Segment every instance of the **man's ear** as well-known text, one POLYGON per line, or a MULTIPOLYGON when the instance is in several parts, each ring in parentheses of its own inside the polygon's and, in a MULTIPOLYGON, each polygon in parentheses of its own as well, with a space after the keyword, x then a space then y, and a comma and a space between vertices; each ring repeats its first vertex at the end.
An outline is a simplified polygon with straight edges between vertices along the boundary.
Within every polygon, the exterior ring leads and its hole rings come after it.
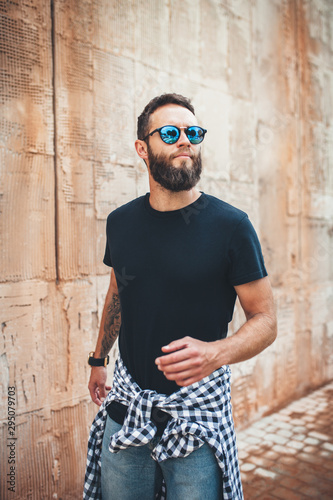
POLYGON ((142 140, 136 140, 135 143, 135 148, 140 158, 141 158, 146 162, 147 158, 148 160, 147 143, 142 140))

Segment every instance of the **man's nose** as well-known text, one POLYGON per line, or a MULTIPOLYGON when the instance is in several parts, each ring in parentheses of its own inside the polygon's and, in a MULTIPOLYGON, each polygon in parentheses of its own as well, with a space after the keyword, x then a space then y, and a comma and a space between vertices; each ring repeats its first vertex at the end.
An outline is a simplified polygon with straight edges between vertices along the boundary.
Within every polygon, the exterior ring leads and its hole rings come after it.
POLYGON ((185 145, 187 146, 191 144, 185 132, 185 130, 181 129, 180 135, 178 140, 177 142, 177 146, 180 147, 184 146, 185 145))

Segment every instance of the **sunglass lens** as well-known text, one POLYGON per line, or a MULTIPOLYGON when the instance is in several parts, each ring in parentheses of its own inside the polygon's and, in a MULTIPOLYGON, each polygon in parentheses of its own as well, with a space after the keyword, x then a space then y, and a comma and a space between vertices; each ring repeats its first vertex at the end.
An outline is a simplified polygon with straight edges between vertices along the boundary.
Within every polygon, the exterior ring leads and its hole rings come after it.
POLYGON ((168 144, 172 144, 176 143, 179 137, 179 132, 178 128, 171 126, 165 126, 160 129, 160 134, 161 138, 164 142, 168 144))
POLYGON ((202 142, 204 138, 205 133, 203 129, 201 127, 193 126, 194 127, 189 127, 187 130, 187 136, 192 144, 198 144, 202 142))

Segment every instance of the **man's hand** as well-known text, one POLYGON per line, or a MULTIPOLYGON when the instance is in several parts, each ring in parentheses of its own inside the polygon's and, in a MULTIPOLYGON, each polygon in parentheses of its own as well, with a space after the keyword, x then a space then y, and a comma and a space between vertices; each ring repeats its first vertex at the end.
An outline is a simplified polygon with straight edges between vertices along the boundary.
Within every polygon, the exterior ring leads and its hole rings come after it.
POLYGON ((216 346, 214 342, 204 342, 188 336, 172 342, 169 345, 162 347, 162 351, 167 354, 156 359, 155 362, 159 370, 163 371, 165 377, 169 380, 174 380, 180 386, 187 386, 200 380, 209 375, 218 368, 216 357, 216 346))
POLYGON ((92 400, 96 405, 100 406, 106 397, 107 393, 111 388, 111 386, 106 386, 107 375, 107 371, 106 367, 102 366, 96 367, 91 367, 91 373, 89 382, 88 386, 92 400))

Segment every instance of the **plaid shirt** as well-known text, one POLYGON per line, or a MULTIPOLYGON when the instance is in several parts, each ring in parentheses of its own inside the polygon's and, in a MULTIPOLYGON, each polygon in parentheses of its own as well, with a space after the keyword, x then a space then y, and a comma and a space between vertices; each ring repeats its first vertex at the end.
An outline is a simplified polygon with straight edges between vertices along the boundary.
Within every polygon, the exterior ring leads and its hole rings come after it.
MULTIPOLYGON (((129 406, 122 428, 110 438, 110 452, 114 453, 131 446, 143 446, 152 440, 156 433, 156 427, 150 418, 153 406, 169 414, 171 417, 160 439, 151 455, 154 460, 161 462, 169 458, 185 457, 205 443, 209 444, 215 455, 221 471, 223 484, 223 499, 242 500, 243 496, 239 469, 235 435, 230 398, 230 369, 227 365, 222 367, 203 379, 168 396, 149 390, 141 390, 129 373, 119 356, 116 364, 112 388, 97 414, 92 425, 88 442, 88 450, 83 499, 101 499, 101 448, 107 415, 106 406, 113 400, 129 406)), ((165 484, 157 497, 161 500, 166 498, 165 484)))

